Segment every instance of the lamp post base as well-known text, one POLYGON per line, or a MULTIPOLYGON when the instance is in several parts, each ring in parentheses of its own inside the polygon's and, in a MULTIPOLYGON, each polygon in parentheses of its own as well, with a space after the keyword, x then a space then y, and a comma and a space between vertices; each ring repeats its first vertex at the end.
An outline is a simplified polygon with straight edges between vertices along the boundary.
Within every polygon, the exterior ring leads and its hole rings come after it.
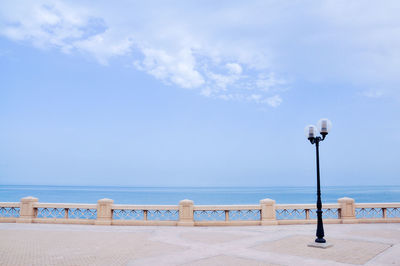
POLYGON ((306 246, 310 247, 319 248, 325 249, 333 246, 333 244, 325 242, 326 243, 311 242, 313 243, 310 243, 306 246))

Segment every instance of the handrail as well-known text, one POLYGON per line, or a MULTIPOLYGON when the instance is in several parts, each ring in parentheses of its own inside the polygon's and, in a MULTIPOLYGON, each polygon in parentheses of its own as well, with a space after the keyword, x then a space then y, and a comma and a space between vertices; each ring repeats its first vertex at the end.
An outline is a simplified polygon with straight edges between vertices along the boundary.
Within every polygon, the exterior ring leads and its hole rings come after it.
POLYGON ((20 207, 20 202, 0 202, 0 207, 12 207, 16 208, 20 207))
POLYGON ((111 207, 112 209, 121 210, 125 209, 126 210, 130 209, 135 210, 178 210, 180 206, 176 205, 127 205, 117 204, 113 204, 111 207))
POLYGON ((256 210, 260 210, 262 206, 258 205, 196 205, 192 208, 196 211, 211 210, 209 211, 216 210, 256 210))
POLYGON ((97 204, 89 204, 71 203, 34 203, 33 206, 35 208, 65 208, 72 209, 76 208, 83 209, 95 209, 97 208, 97 204))
MULTIPOLYGON (((277 204, 275 205, 276 209, 317 209, 316 204, 277 204)), ((323 209, 332 208, 340 208, 340 205, 336 203, 330 203, 326 204, 323 204, 322 207, 323 209)))
POLYGON ((356 203, 355 206, 355 208, 400 208, 400 203, 356 203))

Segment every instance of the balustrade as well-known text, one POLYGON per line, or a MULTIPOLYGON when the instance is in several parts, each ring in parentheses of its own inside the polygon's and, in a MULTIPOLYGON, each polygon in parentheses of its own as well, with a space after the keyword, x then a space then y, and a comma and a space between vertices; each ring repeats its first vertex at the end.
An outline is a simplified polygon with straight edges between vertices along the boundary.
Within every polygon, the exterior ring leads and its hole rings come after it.
MULTIPOLYGON (((190 200, 183 200, 177 205, 117 205, 110 199, 102 199, 95 204, 39 203, 37 198, 27 197, 18 202, 0 202, 0 222, 39 223, 62 223, 108 225, 178 225, 182 226, 205 225, 262 225, 285 224, 299 224, 316 223, 316 206, 312 204, 275 204, 275 200, 267 199, 261 200, 259 205, 196 205, 190 200)), ((337 204, 323 204, 323 217, 326 223, 358 223, 381 222, 400 222, 400 203, 356 203, 350 198, 340 198, 337 204)))

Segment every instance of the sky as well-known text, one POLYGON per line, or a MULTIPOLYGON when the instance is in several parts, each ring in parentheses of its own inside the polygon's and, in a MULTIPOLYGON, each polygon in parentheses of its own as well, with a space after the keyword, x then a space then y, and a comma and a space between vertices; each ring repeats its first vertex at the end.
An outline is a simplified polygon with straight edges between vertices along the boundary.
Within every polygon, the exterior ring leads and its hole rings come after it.
POLYGON ((316 124, 320 118, 329 118, 334 126, 320 148, 321 183, 328 186, 373 185, 400 185, 400 6, 399 1, 225 1, 98 1, 10 1, 0 2, 0 184, 36 185, 157 186, 311 186, 316 184, 315 163, 315 147, 309 143, 304 134, 305 125, 316 124))

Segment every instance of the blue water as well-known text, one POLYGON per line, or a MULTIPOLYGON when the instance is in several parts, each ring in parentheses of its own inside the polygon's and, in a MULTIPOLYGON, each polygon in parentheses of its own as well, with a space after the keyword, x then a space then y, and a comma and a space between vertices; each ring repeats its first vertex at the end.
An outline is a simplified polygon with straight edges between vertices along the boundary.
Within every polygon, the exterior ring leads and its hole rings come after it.
MULTIPOLYGON (((168 204, 177 205, 180 200, 185 199, 191 199, 196 204, 258 204, 261 199, 268 198, 274 199, 278 203, 315 203, 316 199, 316 191, 315 187, 107 187, 85 186, 26 186, 4 185, 0 187, 0 202, 17 202, 22 198, 28 196, 38 197, 40 202, 75 203, 96 203, 98 199, 105 198, 112 198, 116 204, 168 204)), ((400 186, 351 186, 347 187, 322 187, 322 199, 324 203, 336 203, 337 199, 345 196, 353 198, 358 202, 400 202, 400 186)))

